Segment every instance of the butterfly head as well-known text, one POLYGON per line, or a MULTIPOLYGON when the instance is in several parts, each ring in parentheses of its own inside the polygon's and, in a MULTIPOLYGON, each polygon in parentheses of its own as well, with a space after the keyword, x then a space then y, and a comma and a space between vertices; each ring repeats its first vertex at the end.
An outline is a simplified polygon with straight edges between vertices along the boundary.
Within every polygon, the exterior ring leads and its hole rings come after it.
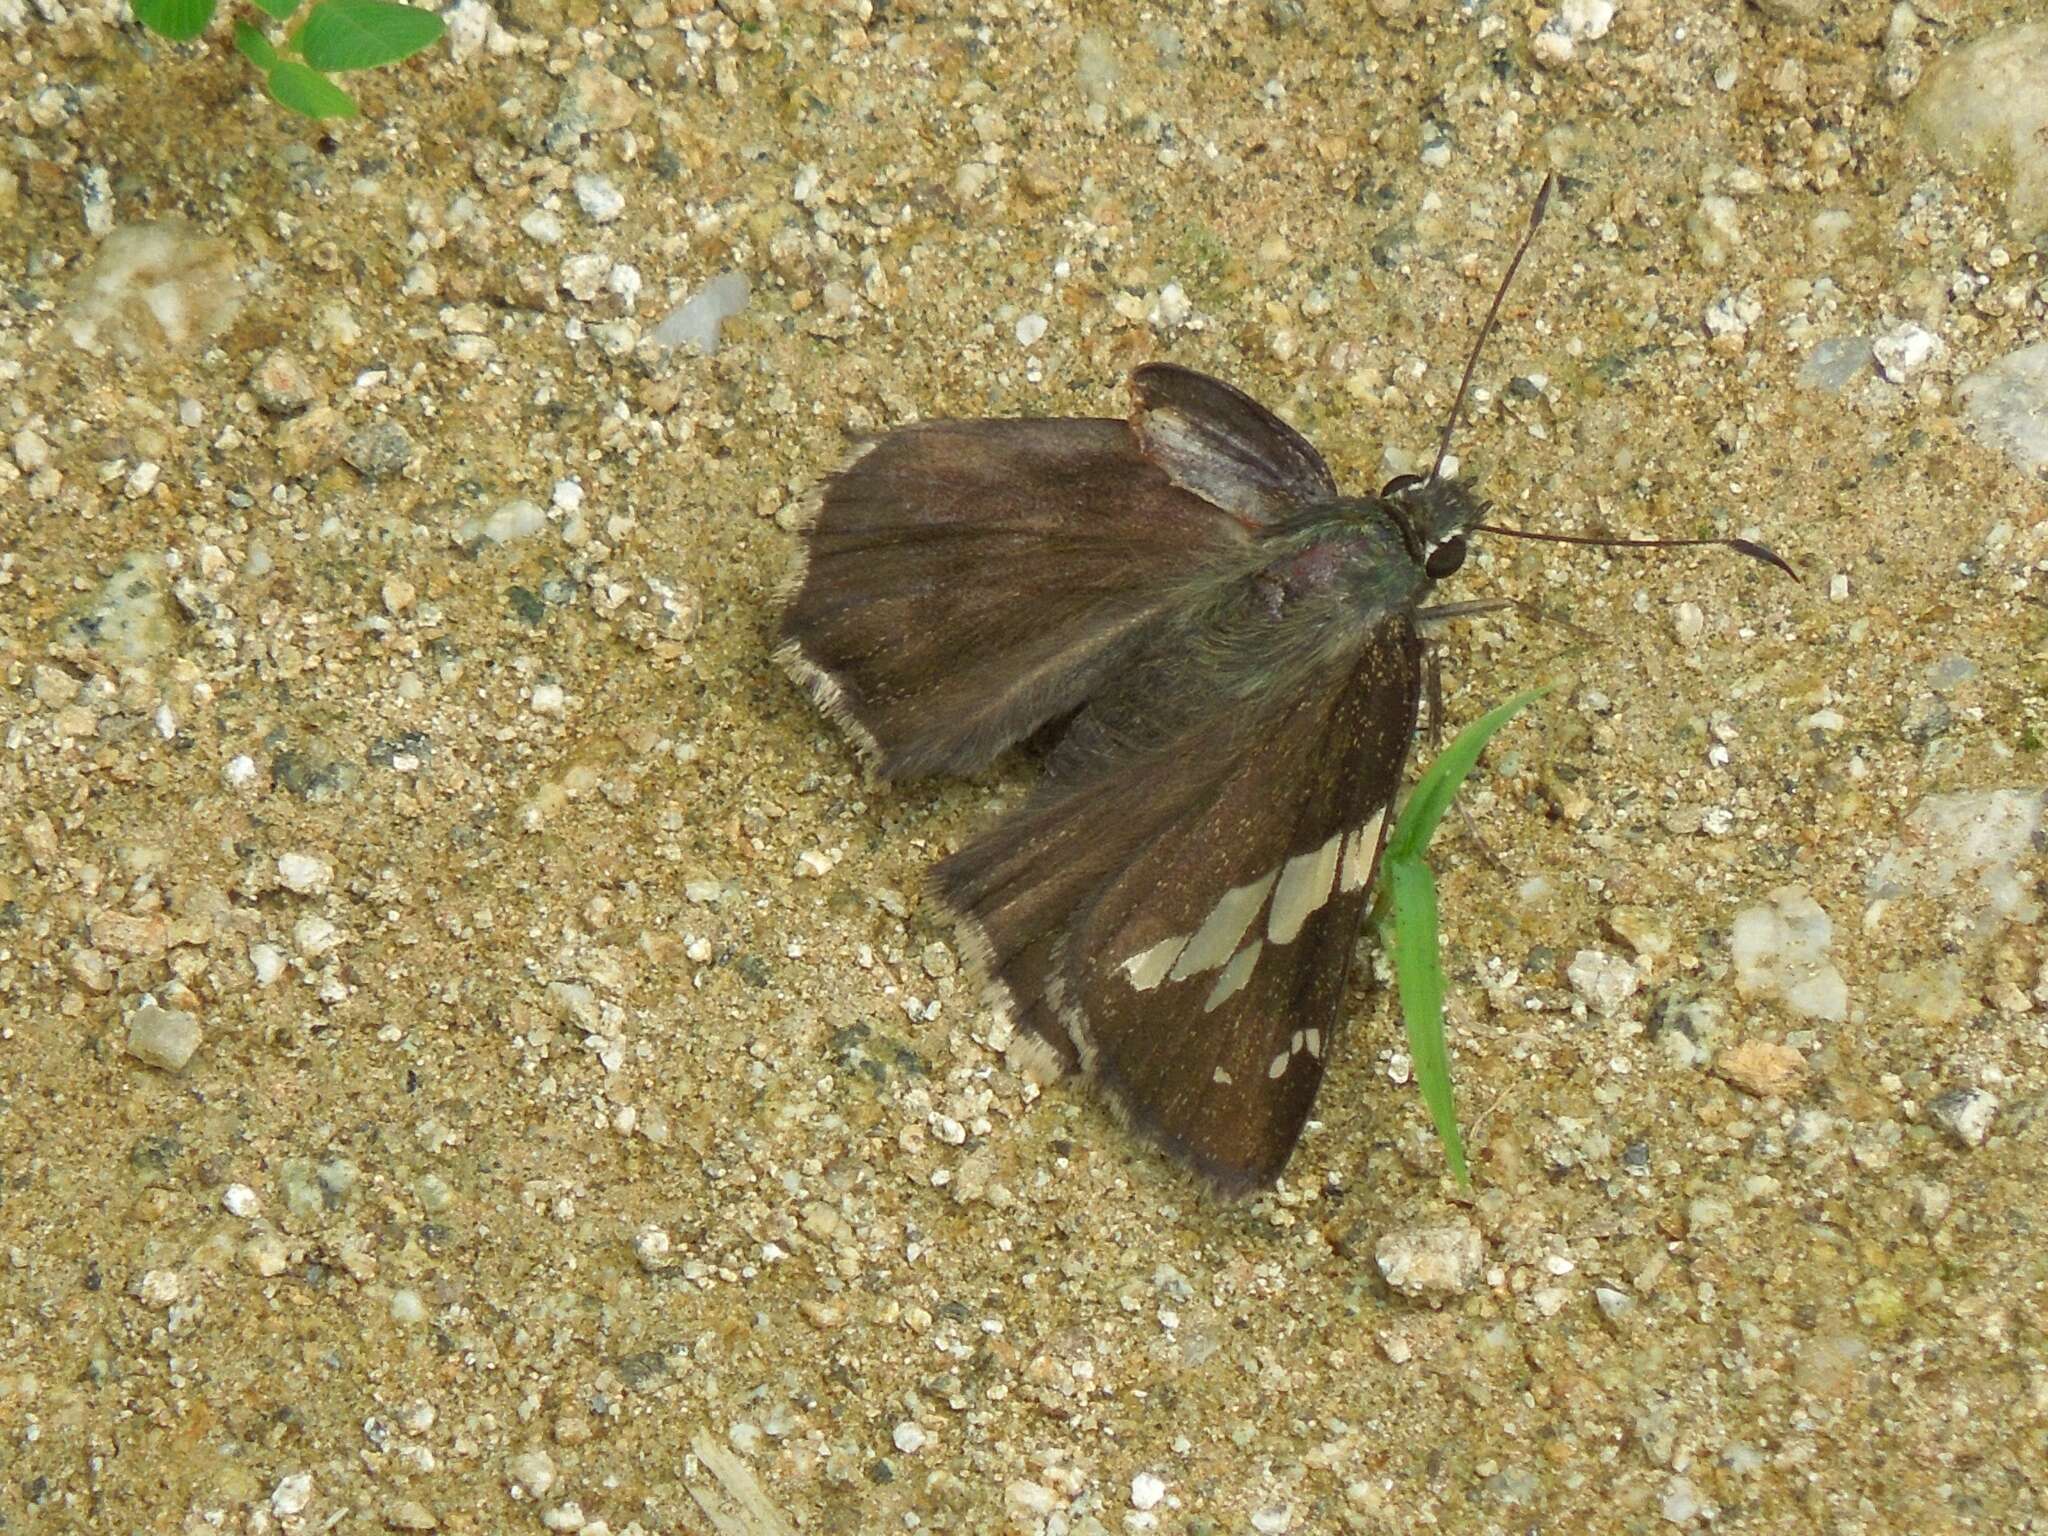
POLYGON ((1486 505, 1461 484, 1434 474, 1429 476, 1405 475, 1392 479, 1382 488, 1379 498, 1399 525, 1411 555, 1432 583, 1458 572, 1466 558, 1466 533, 1486 516, 1486 505))

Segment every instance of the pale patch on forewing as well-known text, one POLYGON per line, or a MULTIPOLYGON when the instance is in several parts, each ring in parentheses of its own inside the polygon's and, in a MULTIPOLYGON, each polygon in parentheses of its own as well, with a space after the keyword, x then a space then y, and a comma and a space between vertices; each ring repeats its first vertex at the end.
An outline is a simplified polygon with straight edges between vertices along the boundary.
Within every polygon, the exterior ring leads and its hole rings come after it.
POLYGON ((1292 1058, 1292 1053, 1287 1050, 1282 1050, 1273 1057, 1268 1067, 1268 1076, 1272 1079, 1277 1079, 1284 1075, 1292 1058))
POLYGON ((1304 1033, 1304 1046, 1310 1056, 1320 1060, 1322 1050, 1320 1028, 1309 1028, 1304 1033))
POLYGON ((1248 983, 1264 946, 1262 941, 1254 940, 1233 956, 1218 978, 1203 1006, 1205 1012, 1212 1012, 1248 983))
POLYGON ((1343 838, 1342 832, 1333 835, 1317 850, 1288 859, 1280 873, 1267 925, 1267 938, 1275 944, 1287 944, 1297 937, 1308 918, 1328 900, 1337 869, 1343 838))
POLYGON ((1258 881, 1226 891, 1187 944, 1170 971, 1170 979, 1180 981, 1198 973, 1225 965, 1238 953, 1238 945, 1256 917, 1278 876, 1277 870, 1258 881))
POLYGON ((1216 1066, 1212 1074, 1212 1081, 1216 1084, 1222 1086, 1229 1086, 1233 1084, 1234 1080, 1231 1074, 1221 1066, 1216 1066))
POLYGON ((1162 981, 1188 941, 1185 936, 1173 936, 1124 961, 1122 967, 1130 984, 1134 989, 1142 992, 1151 990, 1162 981))
POLYGON ((1340 889, 1347 894, 1367 887, 1372 880, 1385 813, 1383 808, 1369 820, 1349 835, 1346 840, 1340 878, 1340 889))

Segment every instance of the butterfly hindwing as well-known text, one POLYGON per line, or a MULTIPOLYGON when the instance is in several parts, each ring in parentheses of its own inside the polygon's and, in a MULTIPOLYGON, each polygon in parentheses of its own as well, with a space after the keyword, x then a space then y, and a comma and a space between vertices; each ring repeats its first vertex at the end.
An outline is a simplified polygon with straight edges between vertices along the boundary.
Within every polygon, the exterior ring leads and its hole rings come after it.
POLYGON ((937 869, 936 882, 1018 1027, 1036 1034, 1061 1061, 1082 1065, 1135 1127, 1228 1190, 1269 1182, 1284 1165, 1313 1104, 1326 1054, 1337 1032, 1349 962, 1416 715, 1420 645, 1405 614, 1392 614, 1356 637, 1356 646, 1262 707, 1168 712, 1177 727, 1147 750, 1105 761, 1087 752, 1060 764, 1027 806, 937 869))
POLYGON ((1231 849, 1235 857, 1206 859, 1208 878, 1166 901, 1187 843, 1151 848, 1106 889, 1068 943, 1068 986, 1086 1027, 1079 1051, 1090 1072, 1137 1126, 1226 1189, 1268 1184, 1283 1169, 1316 1098, 1328 1053, 1341 1027, 1344 989, 1415 721, 1419 668, 1406 621, 1389 621, 1389 630, 1324 697, 1302 697, 1295 710, 1262 724, 1205 819, 1181 834, 1189 843, 1231 849), (1278 836, 1246 836, 1250 822, 1275 824, 1278 836))

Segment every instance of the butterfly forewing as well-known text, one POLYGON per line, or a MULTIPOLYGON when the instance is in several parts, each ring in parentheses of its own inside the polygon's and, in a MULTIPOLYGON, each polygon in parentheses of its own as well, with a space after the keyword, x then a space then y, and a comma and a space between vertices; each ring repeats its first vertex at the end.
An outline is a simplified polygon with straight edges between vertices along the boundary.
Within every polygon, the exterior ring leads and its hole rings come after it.
POLYGON ((783 660, 860 743, 883 777, 976 770, 1005 748, 1083 703, 1143 627, 1171 606, 1185 579, 1246 545, 1246 528, 1211 504, 1176 486, 1143 453, 1128 421, 1072 419, 935 422, 900 429, 875 443, 822 486, 782 622, 783 660))

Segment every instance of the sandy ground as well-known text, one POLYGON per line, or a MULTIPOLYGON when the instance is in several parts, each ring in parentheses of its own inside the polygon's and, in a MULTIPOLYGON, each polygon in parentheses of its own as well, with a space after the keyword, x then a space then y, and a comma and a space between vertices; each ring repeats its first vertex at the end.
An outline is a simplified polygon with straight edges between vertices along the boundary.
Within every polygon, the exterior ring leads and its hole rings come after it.
POLYGON ((270 106, 226 44, 167 51, 93 5, 8 6, 0 192, 0 1526, 18 1531, 1659 1531, 2010 1531, 2048 1528, 2048 1315, 2039 918, 2044 492, 1958 422, 1956 380, 2042 335, 2043 265, 1988 181, 1923 154, 1896 97, 1927 57, 2018 12, 1963 0, 1888 44, 1889 6, 1625 4, 1606 34, 1531 55, 1545 12, 1390 1, 1103 5, 534 0, 462 12, 464 48, 355 78, 367 116, 324 132, 270 106), (1320 1108, 1280 1190, 1228 1205, 1135 1144, 1075 1086, 1035 1094, 1006 1068, 920 872, 1029 784, 1028 764, 974 782, 875 787, 768 655, 799 496, 858 433, 924 415, 1119 413, 1130 366, 1168 357, 1233 379, 1290 417, 1361 490, 1428 450, 1483 305, 1545 168, 1564 182, 1481 374, 1464 472, 1528 526, 1763 537, 1802 567, 1803 585, 1724 555, 1624 556, 1493 541, 1446 595, 1524 597, 1597 637, 1496 614, 1449 638, 1453 724, 1545 676, 1566 686, 1498 745, 1466 798, 1504 873, 1455 833, 1439 844, 1456 1070, 1478 1185, 1452 1186, 1407 1073, 1391 998, 1361 985, 1320 1108), (722 272, 753 287, 713 358, 662 354, 643 333, 722 272), (1479 1235, 1479 1262, 1410 1297, 1377 1264, 1447 1228, 1479 1235), (1944 343, 1884 378, 1858 347, 1913 323, 1944 343), (1996 858, 1936 823, 2017 827, 1996 858), (1731 947, 1747 909, 1763 958, 1731 947))

